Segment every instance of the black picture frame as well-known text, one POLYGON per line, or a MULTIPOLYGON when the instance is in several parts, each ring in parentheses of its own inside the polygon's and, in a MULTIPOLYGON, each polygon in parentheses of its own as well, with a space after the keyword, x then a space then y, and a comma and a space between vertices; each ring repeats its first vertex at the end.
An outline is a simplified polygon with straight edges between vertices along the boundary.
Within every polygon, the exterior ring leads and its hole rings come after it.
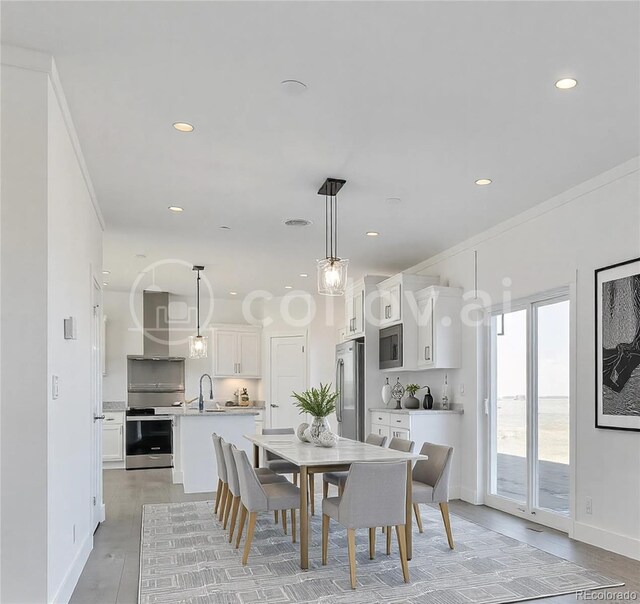
POLYGON ((595 428, 606 429, 640 432, 640 257, 596 269, 594 273, 595 341, 595 428), (632 413, 606 413, 621 406, 632 409, 632 413), (616 305, 616 292, 623 292, 622 304, 616 305), (626 330, 624 341, 617 341, 618 332, 626 330), (607 320, 603 314, 606 309, 610 313, 607 320), (607 339, 610 347, 605 349, 605 339, 607 339), (631 343, 627 341, 631 328, 631 343), (612 348, 613 341, 616 348, 612 348))

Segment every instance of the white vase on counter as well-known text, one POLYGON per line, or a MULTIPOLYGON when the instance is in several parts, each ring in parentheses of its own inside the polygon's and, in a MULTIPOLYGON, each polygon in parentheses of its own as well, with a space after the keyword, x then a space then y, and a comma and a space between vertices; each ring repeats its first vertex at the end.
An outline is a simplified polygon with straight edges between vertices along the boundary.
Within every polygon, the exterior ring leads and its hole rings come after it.
POLYGON ((328 421, 326 417, 314 417, 311 426, 310 430, 311 442, 317 446, 322 446, 321 441, 321 435, 326 432, 331 432, 330 427, 328 421))

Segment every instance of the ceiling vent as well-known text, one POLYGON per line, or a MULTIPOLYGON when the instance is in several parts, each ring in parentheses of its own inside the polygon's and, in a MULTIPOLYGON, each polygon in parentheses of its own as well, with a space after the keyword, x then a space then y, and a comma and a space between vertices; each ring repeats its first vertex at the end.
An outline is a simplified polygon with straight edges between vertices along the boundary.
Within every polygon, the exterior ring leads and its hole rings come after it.
POLYGON ((284 222, 285 225, 293 227, 301 227, 308 226, 312 224, 312 221, 306 219, 296 218, 292 218, 294 219, 289 219, 284 222))

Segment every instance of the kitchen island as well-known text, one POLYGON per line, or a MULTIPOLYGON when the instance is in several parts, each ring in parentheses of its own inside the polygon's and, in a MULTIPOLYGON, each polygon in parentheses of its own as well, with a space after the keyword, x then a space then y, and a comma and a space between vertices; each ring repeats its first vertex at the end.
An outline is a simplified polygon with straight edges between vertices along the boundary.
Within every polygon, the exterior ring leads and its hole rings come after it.
POLYGON ((224 439, 251 454, 251 446, 242 435, 255 433, 255 418, 261 411, 250 407, 244 408, 210 409, 200 412, 196 409, 172 408, 156 409, 157 414, 170 415, 174 417, 173 436, 173 484, 183 484, 185 493, 214 492, 218 481, 217 467, 211 435, 215 432, 224 439))

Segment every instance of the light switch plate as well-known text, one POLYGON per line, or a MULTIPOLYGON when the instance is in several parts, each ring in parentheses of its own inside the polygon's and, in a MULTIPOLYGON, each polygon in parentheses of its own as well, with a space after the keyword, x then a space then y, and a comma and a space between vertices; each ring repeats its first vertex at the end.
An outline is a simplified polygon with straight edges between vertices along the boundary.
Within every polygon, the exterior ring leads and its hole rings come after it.
POLYGON ((69 317, 64 319, 64 338, 73 340, 77 339, 76 322, 75 317, 69 317))
POLYGON ((52 375, 52 397, 54 400, 59 398, 59 376, 55 375, 52 375))

